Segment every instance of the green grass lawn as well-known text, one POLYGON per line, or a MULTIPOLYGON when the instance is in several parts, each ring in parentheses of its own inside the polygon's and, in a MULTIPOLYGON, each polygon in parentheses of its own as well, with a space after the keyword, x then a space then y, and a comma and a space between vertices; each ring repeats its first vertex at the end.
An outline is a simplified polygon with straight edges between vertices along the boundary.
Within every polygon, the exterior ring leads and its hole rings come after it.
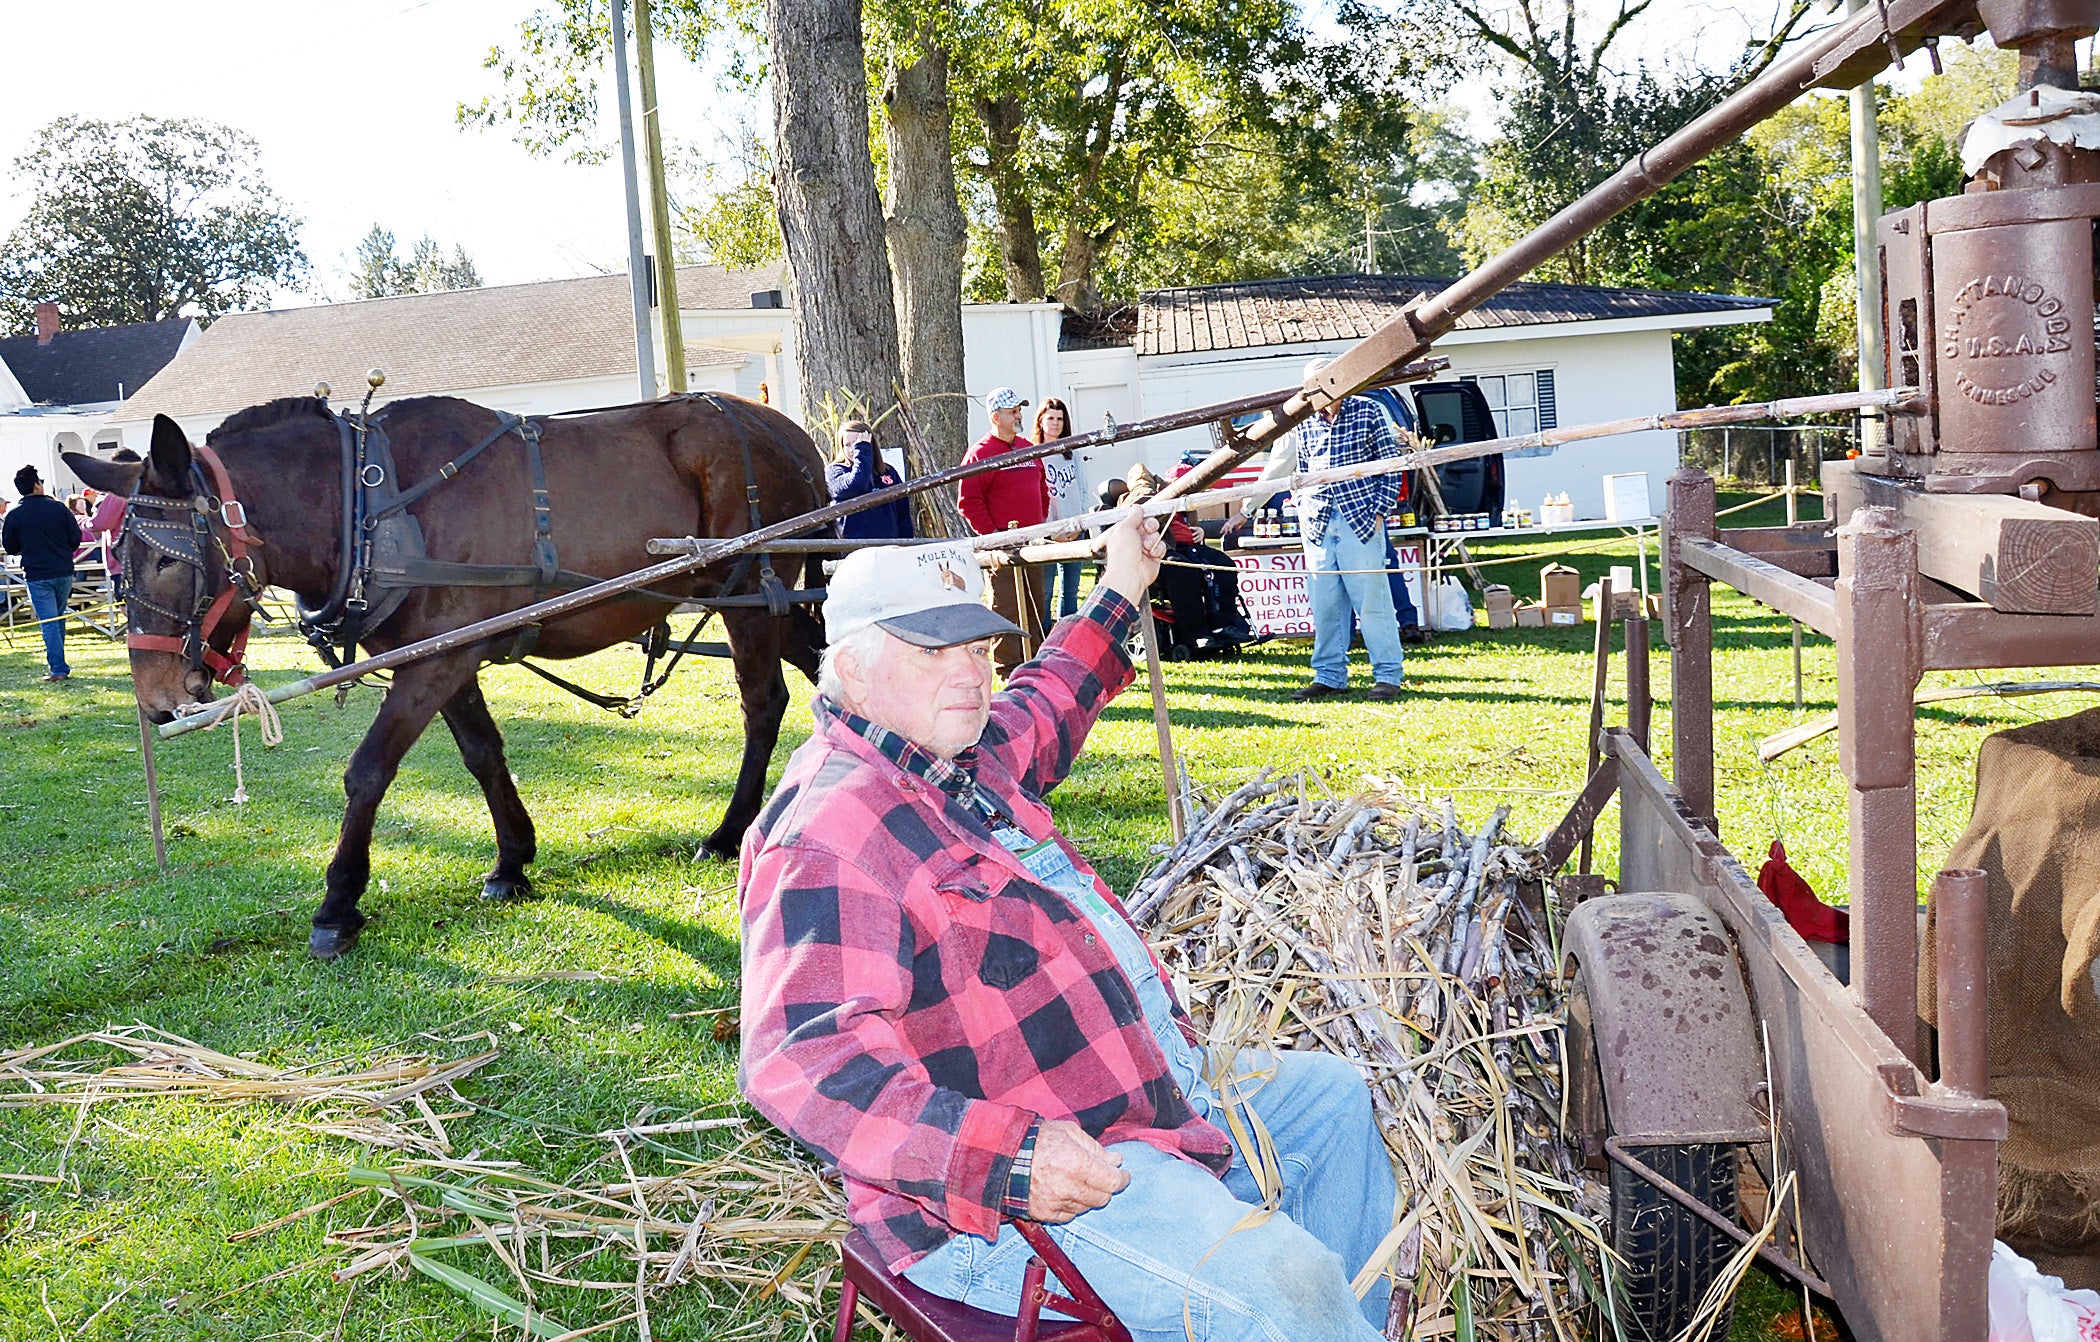
MULTIPOLYGON (((377 691, 359 690, 341 710, 324 694, 284 705, 285 744, 264 752, 245 728, 248 805, 233 808, 232 742, 225 730, 162 744, 159 757, 171 868, 157 875, 146 833, 135 721, 120 647, 76 638, 74 683, 43 687, 33 639, 17 634, 0 652, 0 1050, 42 1043, 107 1024, 143 1023, 281 1066, 395 1051, 458 1057, 495 1042, 502 1056, 460 1087, 484 1112, 449 1122, 454 1145, 560 1177, 610 1178, 608 1144, 584 1137, 658 1108, 673 1117, 734 1103, 735 1053, 689 1013, 736 1003, 738 957, 733 865, 692 859, 726 799, 741 733, 727 665, 706 662, 657 696, 640 722, 619 722, 510 667, 483 676, 541 837, 535 903, 495 908, 474 898, 494 848, 481 799, 442 729, 414 749, 380 815, 362 946, 335 965, 310 961, 304 939, 340 814, 340 767, 375 711, 377 691), (517 975, 598 970, 610 979, 517 981, 517 975)), ((358 1217, 358 1201, 237 1245, 226 1237, 344 1191, 343 1171, 372 1153, 298 1127, 298 1115, 265 1105, 139 1099, 94 1107, 81 1124, 56 1104, 0 1109, 0 1339, 86 1337, 448 1339, 490 1336, 490 1319, 431 1280, 374 1274, 337 1286, 323 1234, 358 1217)), ((1478 815, 1505 801, 1527 837, 1549 828, 1582 778, 1592 635, 1588 627, 1448 636, 1408 653, 1409 697, 1395 704, 1287 702, 1307 674, 1304 644, 1270 645, 1239 661, 1168 667, 1178 747, 1196 780, 1227 787, 1260 765, 1314 770, 1340 790, 1372 771, 1478 815)), ((1720 809, 1724 836, 1752 866, 1777 835, 1819 892, 1842 891, 1846 842, 1834 736, 1761 767, 1755 740, 1795 722, 1786 622, 1725 592, 1717 597, 1720 809)), ((1152 721, 1141 689, 1108 711, 1075 775, 1052 799, 1061 825, 1126 890, 1168 835, 1152 721)), ((1921 849, 1926 870, 1966 823, 1973 752, 1988 729, 2087 707, 2084 696, 1954 703, 1919 713, 1921 849)), ((719 1336, 741 1322, 768 1336, 764 1312, 736 1319, 698 1290, 674 1292, 654 1308, 657 1337, 719 1336)), ((310 654, 294 640, 259 641, 250 658, 266 686, 312 670, 310 654)), ((1811 636, 1806 656, 1807 714, 1834 706, 1830 647, 1811 636)), ((580 679, 609 689, 633 683, 640 657, 623 649, 580 664, 580 679)), ((1756 1282, 1735 1336, 1757 1337, 1785 1292, 1756 1282)), ((1498 570, 1520 596, 1535 595, 1537 555, 1481 546, 1482 558, 1525 557, 1498 570)), ((778 764, 806 732, 808 687, 798 681, 778 764)), ((1633 552, 1616 544, 1573 559, 1587 581, 1633 552)), ((1656 740, 1667 770, 1667 663, 1658 652, 1656 740)), ((1615 865, 1609 818, 1600 849, 1604 871, 1615 865)))

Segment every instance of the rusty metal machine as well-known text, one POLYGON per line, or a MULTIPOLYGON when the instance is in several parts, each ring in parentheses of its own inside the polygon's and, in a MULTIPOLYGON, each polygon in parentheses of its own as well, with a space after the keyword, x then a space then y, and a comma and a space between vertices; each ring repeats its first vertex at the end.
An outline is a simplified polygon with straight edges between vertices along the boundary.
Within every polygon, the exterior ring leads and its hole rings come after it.
POLYGON ((1984 118, 2006 144, 1982 157, 1964 194, 1890 213, 1878 225, 1884 287, 1882 321, 1890 384, 1917 386, 1929 396, 1925 413, 1896 418, 1885 458, 1867 466, 1873 474, 1920 481, 1933 492, 2011 493, 2033 485, 2064 493, 2100 490, 2100 448, 2095 419, 2095 222, 2100 219, 2100 127, 2090 100, 2079 98, 2070 44, 2093 33, 2100 17, 2084 0, 1984 0, 1978 7, 1998 44, 2022 51, 2022 105, 1984 118))

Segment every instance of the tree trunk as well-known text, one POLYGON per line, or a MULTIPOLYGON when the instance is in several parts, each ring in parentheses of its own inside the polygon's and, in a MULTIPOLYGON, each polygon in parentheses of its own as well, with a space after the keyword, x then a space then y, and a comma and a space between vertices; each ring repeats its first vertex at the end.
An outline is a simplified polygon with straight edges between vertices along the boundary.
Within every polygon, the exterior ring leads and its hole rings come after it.
POLYGON ((1105 305, 1094 279, 1099 247, 1114 235, 1114 223, 1093 234, 1086 226, 1114 138, 1116 117, 1125 80, 1125 64, 1119 56, 1111 60, 1094 118, 1082 143, 1083 160, 1074 181, 1064 237, 1056 299, 1067 306, 1088 316, 1098 316, 1105 305))
POLYGON ((1067 223, 1060 261, 1059 281, 1055 294, 1057 300, 1076 312, 1089 316, 1099 316, 1105 305, 1103 297, 1094 281, 1094 272, 1098 256, 1096 238, 1075 218, 1067 223))
POLYGON ((901 376, 896 316, 882 214, 869 147, 866 73, 859 0, 766 0, 766 17, 776 118, 776 200, 794 291, 793 325, 805 424, 829 454, 822 436, 840 420, 862 414, 875 423, 879 443, 902 444, 903 431, 889 411, 901 376))
POLYGON ((1017 165, 1023 119, 1017 96, 1009 94, 997 99, 980 98, 975 106, 985 130, 989 161, 986 175, 992 188, 1009 302, 1039 302, 1045 295, 1040 248, 1032 202, 1017 165))
POLYGON ((968 445, 969 420, 964 368, 961 293, 967 230, 954 175, 947 52, 936 44, 911 63, 892 66, 885 91, 889 185, 887 235, 896 286, 897 322, 902 335, 903 382, 938 467, 957 465, 968 445))

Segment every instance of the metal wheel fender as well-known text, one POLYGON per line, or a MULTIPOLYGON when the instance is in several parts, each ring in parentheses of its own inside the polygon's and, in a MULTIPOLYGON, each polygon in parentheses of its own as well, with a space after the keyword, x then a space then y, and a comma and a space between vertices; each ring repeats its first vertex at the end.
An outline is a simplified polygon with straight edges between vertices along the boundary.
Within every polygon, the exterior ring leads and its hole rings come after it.
POLYGON ((1588 1110, 1627 1145, 1757 1142, 1767 1134, 1757 1093, 1764 1079, 1757 1025, 1729 931, 1717 915, 1697 897, 1668 893, 1625 893, 1584 900, 1567 919, 1562 940, 1565 973, 1579 977, 1588 1022, 1571 1021, 1569 1084, 1579 1090, 1602 1082, 1602 1097, 1576 1096, 1570 1119, 1588 1110), (1585 1053, 1595 1056, 1595 1069, 1574 1065, 1585 1053))

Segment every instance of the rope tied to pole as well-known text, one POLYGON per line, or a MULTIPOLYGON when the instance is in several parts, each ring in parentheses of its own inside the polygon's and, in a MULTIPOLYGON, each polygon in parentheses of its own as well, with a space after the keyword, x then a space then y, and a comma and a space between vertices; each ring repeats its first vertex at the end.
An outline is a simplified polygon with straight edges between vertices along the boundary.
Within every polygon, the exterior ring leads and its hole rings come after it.
MULTIPOLYGON (((276 707, 252 680, 242 682, 229 697, 220 716, 207 726, 205 730, 213 730, 229 720, 233 725, 234 759, 237 786, 231 800, 237 806, 244 806, 248 798, 245 788, 243 761, 239 721, 243 715, 252 715, 258 718, 258 731, 263 746, 275 747, 283 741, 283 728, 276 707)), ((178 706, 177 714, 185 717, 208 708, 205 704, 192 702, 178 706)))

